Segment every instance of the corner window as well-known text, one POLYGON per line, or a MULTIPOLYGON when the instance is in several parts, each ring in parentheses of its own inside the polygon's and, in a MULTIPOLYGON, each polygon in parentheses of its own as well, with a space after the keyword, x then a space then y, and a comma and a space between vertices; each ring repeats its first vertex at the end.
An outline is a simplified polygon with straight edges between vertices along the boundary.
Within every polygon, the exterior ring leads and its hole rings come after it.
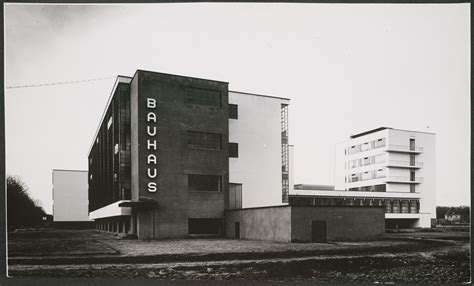
POLYGON ((200 88, 193 87, 189 87, 187 88, 186 99, 186 103, 190 104, 201 105, 216 107, 220 107, 221 105, 221 95, 220 91, 200 88))
POLYGON ((238 158, 239 156, 238 143, 229 143, 229 157, 232 158, 238 158))
POLYGON ((233 104, 229 104, 229 118, 232 119, 238 119, 238 105, 233 104))

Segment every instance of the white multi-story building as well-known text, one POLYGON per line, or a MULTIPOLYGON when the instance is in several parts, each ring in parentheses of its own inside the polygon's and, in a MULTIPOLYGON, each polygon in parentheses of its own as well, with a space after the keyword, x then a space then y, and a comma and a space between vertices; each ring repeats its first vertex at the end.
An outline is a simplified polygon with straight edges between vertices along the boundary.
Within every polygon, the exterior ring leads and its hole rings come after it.
POLYGON ((229 120, 229 144, 237 144, 238 152, 237 156, 229 158, 229 196, 241 193, 241 207, 245 208, 280 205, 288 203, 288 195, 291 178, 290 167, 290 147, 288 143, 288 107, 291 100, 284 98, 233 91, 229 91, 229 103, 230 109, 235 109, 235 116, 231 116, 229 120))
POLYGON ((85 227, 90 226, 90 222, 88 212, 88 193, 87 195, 88 184, 87 171, 73 170, 64 170, 54 169, 52 172, 52 178, 53 188, 52 192, 53 198, 53 220, 55 227, 85 227))
POLYGON ((435 135, 432 133, 402 130, 383 127, 350 136, 350 140, 336 145, 335 156, 335 183, 334 190, 320 190, 302 185, 295 189, 291 194, 301 202, 303 197, 307 197, 310 204, 321 205, 366 205, 384 206, 386 210, 386 223, 388 228, 397 227, 430 227, 432 219, 436 218, 436 207, 435 194, 436 190, 435 177, 435 135))

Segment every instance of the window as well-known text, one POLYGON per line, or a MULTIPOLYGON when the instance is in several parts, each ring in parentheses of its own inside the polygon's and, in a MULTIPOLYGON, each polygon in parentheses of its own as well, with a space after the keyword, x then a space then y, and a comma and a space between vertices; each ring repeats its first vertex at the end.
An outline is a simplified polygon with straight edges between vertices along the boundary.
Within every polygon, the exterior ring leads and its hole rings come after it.
POLYGON ((108 121, 107 125, 107 129, 111 129, 110 128, 113 122, 113 120, 112 116, 111 116, 108 121))
POLYGON ((409 142, 410 150, 415 150, 415 139, 411 138, 410 137, 409 142))
POLYGON ((206 175, 188 174, 188 190, 191 191, 216 191, 218 192, 222 190, 221 185, 222 185, 222 181, 221 176, 215 175, 206 175))
POLYGON ((380 184, 382 185, 375 185, 374 188, 375 192, 386 192, 386 185, 384 184, 380 184))
POLYGON ((383 178, 387 177, 385 175, 385 169, 379 169, 375 171, 375 177, 378 178, 383 178))
POLYGON ((370 149, 370 147, 369 142, 366 142, 362 144, 361 147, 361 151, 366 151, 370 149))
POLYGON ((242 207, 242 184, 229 183, 229 209, 241 209, 242 207))
POLYGON ((370 173, 367 171, 362 173, 362 179, 360 180, 367 180, 372 179, 372 175, 371 171, 370 173))
POLYGON ((220 234, 221 222, 221 220, 217 218, 189 218, 188 221, 188 233, 191 234, 220 234))
POLYGON ((221 142, 221 136, 220 134, 200 132, 190 131, 187 132, 188 140, 188 147, 192 148, 203 149, 217 150, 221 150, 222 147, 221 142))
POLYGON ((238 105, 233 104, 229 104, 229 118, 232 119, 238 119, 238 105))
POLYGON ((211 106, 216 107, 220 107, 221 105, 221 95, 220 91, 200 88, 190 87, 188 87, 187 90, 186 99, 186 103, 191 104, 211 106))
POLYGON ((234 158, 238 158, 239 153, 238 150, 238 143, 229 143, 229 157, 234 158))
POLYGON ((375 148, 384 147, 385 145, 385 138, 382 138, 375 141, 375 148))

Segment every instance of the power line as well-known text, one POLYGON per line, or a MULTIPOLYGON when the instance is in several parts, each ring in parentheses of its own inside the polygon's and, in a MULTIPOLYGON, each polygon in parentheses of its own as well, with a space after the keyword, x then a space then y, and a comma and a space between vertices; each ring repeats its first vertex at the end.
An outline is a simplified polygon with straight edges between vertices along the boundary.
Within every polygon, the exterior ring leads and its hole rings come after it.
POLYGON ((5 89, 11 89, 24 88, 37 87, 48 86, 57 85, 72 84, 86 82, 97 81, 109 79, 114 78, 117 76, 112 76, 110 77, 106 77, 90 79, 73 81, 58 82, 52 83, 33 84, 29 85, 25 85, 9 86, 5 87, 5 89))

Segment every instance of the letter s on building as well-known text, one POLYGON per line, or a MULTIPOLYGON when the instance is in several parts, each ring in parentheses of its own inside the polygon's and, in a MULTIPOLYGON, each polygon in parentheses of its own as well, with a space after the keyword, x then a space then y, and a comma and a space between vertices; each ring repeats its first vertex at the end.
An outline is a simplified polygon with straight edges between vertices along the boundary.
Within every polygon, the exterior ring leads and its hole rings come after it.
POLYGON ((148 192, 156 192, 157 190, 156 182, 149 182, 148 185, 148 192))

